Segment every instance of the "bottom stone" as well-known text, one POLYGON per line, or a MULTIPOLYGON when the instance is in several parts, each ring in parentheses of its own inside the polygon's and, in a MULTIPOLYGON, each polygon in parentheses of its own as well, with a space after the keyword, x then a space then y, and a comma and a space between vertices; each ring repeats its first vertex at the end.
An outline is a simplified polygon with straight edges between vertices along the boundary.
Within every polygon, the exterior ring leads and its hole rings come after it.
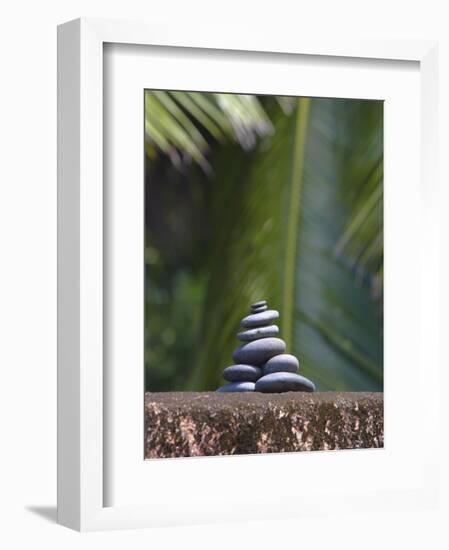
POLYGON ((384 445, 383 393, 337 393, 333 392, 264 394, 255 392, 218 394, 214 392, 176 392, 172 393, 145 393, 145 455, 146 459, 177 457, 228 455, 343 449, 378 448, 384 445))
POLYGON ((314 392, 316 388, 314 384, 309 379, 297 374, 289 372, 273 372, 275 373, 268 374, 262 377, 256 382, 255 389, 256 392, 271 393, 280 393, 293 391, 314 392))
POLYGON ((216 390, 218 392, 253 392, 255 387, 255 383, 250 381, 235 381, 237 382, 232 382, 221 387, 216 390))

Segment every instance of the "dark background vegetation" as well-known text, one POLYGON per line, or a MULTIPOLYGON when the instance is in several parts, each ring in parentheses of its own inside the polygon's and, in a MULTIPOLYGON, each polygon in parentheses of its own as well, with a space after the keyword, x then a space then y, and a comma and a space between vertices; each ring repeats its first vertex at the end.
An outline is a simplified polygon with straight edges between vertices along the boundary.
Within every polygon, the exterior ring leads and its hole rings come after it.
POLYGON ((379 101, 276 97, 202 93, 147 91, 145 95, 145 216, 146 232, 145 255, 145 377, 147 391, 215 390, 222 382, 221 371, 232 363, 231 353, 238 344, 235 337, 240 321, 253 301, 267 298, 270 306, 280 311, 279 326, 288 351, 299 356, 302 373, 316 382, 318 390, 382 391, 383 387, 383 103, 379 101))

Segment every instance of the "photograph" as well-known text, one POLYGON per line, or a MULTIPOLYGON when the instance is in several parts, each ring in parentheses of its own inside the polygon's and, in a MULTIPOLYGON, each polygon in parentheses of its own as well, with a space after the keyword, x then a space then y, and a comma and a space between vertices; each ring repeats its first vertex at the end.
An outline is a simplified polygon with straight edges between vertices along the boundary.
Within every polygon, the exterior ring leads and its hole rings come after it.
POLYGON ((143 122, 145 235, 144 256, 145 281, 144 302, 145 459, 371 448, 383 448, 383 213, 384 101, 343 98, 304 97, 145 89, 143 122))

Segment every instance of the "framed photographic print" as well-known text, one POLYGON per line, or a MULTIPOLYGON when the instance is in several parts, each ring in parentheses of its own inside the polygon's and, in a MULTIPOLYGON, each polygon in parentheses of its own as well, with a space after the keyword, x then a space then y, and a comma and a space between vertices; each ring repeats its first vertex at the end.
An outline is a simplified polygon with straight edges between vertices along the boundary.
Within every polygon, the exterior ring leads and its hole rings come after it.
POLYGON ((181 91, 145 90, 145 326, 144 331, 145 381, 145 458, 162 458, 377 447, 383 447, 383 271, 383 101, 181 91))
POLYGON ((435 43, 417 41, 333 40, 282 39, 215 32, 195 39, 184 29, 163 30, 152 24, 84 19, 66 23, 58 28, 58 188, 58 516, 60 524, 86 530, 246 520, 326 513, 337 505, 348 512, 362 500, 367 508, 415 507, 436 498, 437 481, 429 472, 437 460, 435 445, 410 449, 417 430, 429 429, 438 413, 430 388, 436 388, 438 362, 435 327, 430 321, 437 313, 436 278, 435 162, 436 126, 435 80, 438 68, 435 43))

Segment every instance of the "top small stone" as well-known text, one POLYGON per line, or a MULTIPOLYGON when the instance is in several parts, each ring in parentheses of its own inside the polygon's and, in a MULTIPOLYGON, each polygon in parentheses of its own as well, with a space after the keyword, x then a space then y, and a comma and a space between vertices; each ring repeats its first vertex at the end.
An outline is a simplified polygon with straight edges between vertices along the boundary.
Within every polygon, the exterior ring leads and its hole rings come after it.
POLYGON ((251 309, 257 309, 263 306, 267 306, 267 301, 265 300, 260 301, 256 302, 251 305, 251 309))

